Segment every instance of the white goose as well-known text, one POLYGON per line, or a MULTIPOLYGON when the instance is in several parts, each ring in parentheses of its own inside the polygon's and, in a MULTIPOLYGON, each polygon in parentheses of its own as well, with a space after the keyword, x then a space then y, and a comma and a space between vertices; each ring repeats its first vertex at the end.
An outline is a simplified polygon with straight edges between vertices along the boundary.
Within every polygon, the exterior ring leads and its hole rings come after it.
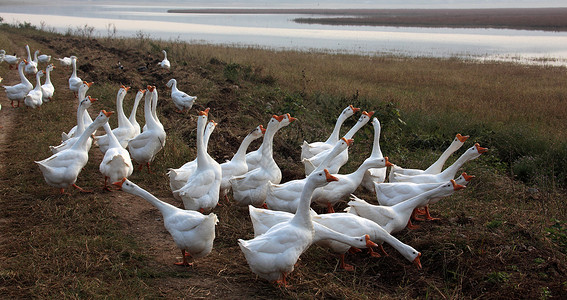
MULTIPOLYGON (((423 183, 401 182, 394 182, 392 183, 375 183, 375 192, 379 205, 388 206, 392 206, 402 202, 439 186, 439 183, 423 183)), ((433 204, 439 201, 443 197, 435 197, 430 199, 425 207, 424 213, 427 220, 437 220, 437 218, 430 217, 429 204, 433 204)), ((475 177, 473 176, 469 176, 464 172, 454 181, 458 184, 465 186, 475 177)), ((412 219, 419 221, 423 221, 423 219, 418 218, 417 214, 421 212, 416 208, 412 214, 412 219)))
POLYGON ((360 110, 360 108, 356 108, 349 104, 341 113, 337 119, 336 123, 333 130, 331 134, 325 142, 316 142, 308 143, 304 141, 301 147, 302 148, 301 155, 301 160, 312 157, 325 150, 330 149, 339 141, 340 134, 340 130, 343 123, 350 117, 360 110))
POLYGON ((37 51, 35 54, 35 59, 32 59, 30 50, 29 45, 25 45, 25 46, 27 53, 27 58, 28 64, 26 64, 25 69, 25 73, 30 74, 35 74, 38 72, 37 57, 37 51))
POLYGON ((158 66, 162 67, 163 68, 169 69, 171 65, 170 66, 170 62, 167 58, 167 52, 164 50, 162 50, 163 55, 164 53, 164 58, 160 63, 159 61, 158 66))
POLYGON ((55 154, 48 158, 41 161, 36 161, 43 174, 44 178, 48 185, 59 188, 61 193, 64 193, 64 189, 72 186, 84 192, 87 192, 75 184, 75 183, 80 172, 88 161, 88 156, 87 141, 96 130, 105 123, 113 112, 107 112, 102 110, 93 122, 80 136, 79 140, 70 148, 55 154))
POLYGON ((24 103, 27 107, 34 108, 38 108, 43 104, 42 99, 42 94, 41 83, 40 79, 44 74, 45 73, 41 70, 36 73, 36 85, 34 89, 33 89, 25 96, 24 103))
POLYGON ((165 145, 166 133, 163 128, 153 117, 150 106, 151 101, 153 97, 157 97, 157 89, 153 86, 148 86, 147 88, 148 92, 146 93, 144 107, 144 112, 147 128, 147 129, 128 142, 128 147, 131 157, 140 164, 139 170, 146 164, 149 173, 150 171, 150 163, 154 160, 155 156, 165 145))
MULTIPOLYGON (((151 103, 151 108, 150 110, 152 118, 154 119, 157 124, 162 130, 164 129, 163 125, 159 119, 157 115, 157 111, 158 95, 157 90, 156 92, 152 92, 151 103)), ((146 124, 143 126, 142 131, 142 132, 146 130, 148 126, 147 121, 146 120, 146 124)), ((165 145, 165 140, 164 142, 164 147, 165 145)))
POLYGON ((65 57, 61 58, 54 58, 60 62, 61 66, 66 67, 71 66, 72 64, 72 57, 65 57))
MULTIPOLYGON (((87 96, 80 102, 77 111, 77 124, 76 129, 73 136, 67 139, 57 146, 49 146, 50 150, 55 154, 64 150, 70 148, 77 142, 84 131, 86 127, 83 121, 83 114, 88 113, 87 109, 98 99, 87 96)), ((90 150, 92 143, 92 139, 93 138, 89 137, 86 142, 86 146, 87 150, 90 150)))
MULTIPOLYGON (((184 186, 187 181, 193 174, 197 167, 197 156, 195 159, 186 163, 179 168, 175 169, 169 169, 167 174, 170 179, 170 187, 172 191, 177 190, 184 186)), ((217 123, 213 121, 209 121, 207 125, 204 132, 204 138, 205 149, 207 149, 209 140, 212 133, 216 127, 217 123)), ((174 197, 179 200, 182 199, 174 194, 174 197)))
MULTIPOLYGON (((331 149, 327 149, 312 157, 307 159, 303 159, 302 162, 305 168, 305 174, 307 175, 317 168, 325 158, 330 150, 331 149)), ((357 122, 344 136, 347 139, 352 139, 355 133, 367 123, 368 123, 374 112, 373 111, 369 112, 363 111, 361 116, 357 122)), ((348 161, 348 151, 344 151, 339 154, 335 160, 327 167, 332 174, 338 173, 340 168, 348 161)))
MULTIPOLYGON (((303 177, 303 179, 292 180, 281 184, 276 184, 269 182, 265 202, 269 209, 288 212, 295 213, 297 209, 300 196, 302 192, 307 179, 303 177)), ((337 155, 349 147, 353 143, 352 139, 348 140, 343 137, 333 148, 326 158, 314 172, 323 170, 337 155)))
POLYGON ((404 175, 434 174, 441 173, 443 166, 449 157, 462 146, 469 137, 470 136, 462 136, 459 132, 449 146, 434 163, 425 170, 415 169, 407 169, 394 165, 390 171, 390 175, 393 176, 392 173, 396 173, 404 175))
POLYGON ((44 102, 48 102, 53 99, 52 98, 54 94, 55 89, 51 81, 50 75, 51 71, 55 68, 53 64, 49 64, 46 68, 45 75, 46 73, 46 78, 45 83, 41 86, 42 92, 42 101, 44 102))
POLYGON ((171 97, 174 104, 179 112, 181 113, 185 110, 190 110, 198 96, 191 96, 184 92, 179 90, 177 87, 177 83, 176 79, 171 79, 166 85, 172 89, 171 93, 171 97))
POLYGON ((69 89, 74 92, 75 96, 76 96, 79 90, 79 88, 83 82, 83 80, 77 76, 77 67, 76 65, 77 57, 73 56, 71 56, 71 61, 72 69, 73 67, 72 73, 68 81, 69 83, 69 89))
MULTIPOLYGON (((258 148, 258 149, 250 152, 246 154, 246 162, 248 166, 248 171, 250 171, 259 167, 262 160, 262 154, 264 143, 262 143, 258 148)), ((296 120, 296 118, 290 117, 292 116, 288 113, 283 115, 282 114, 283 118, 279 123, 279 127, 276 131, 284 127, 288 126, 288 125, 296 120)))
MULTIPOLYGON (((51 59, 51 55, 50 55, 43 54, 38 56, 38 62, 44 63, 48 63, 51 59)), ((38 52, 39 54, 39 49, 38 52)))
MULTIPOLYGON (((374 184, 384 182, 386 177, 387 169, 386 167, 382 168, 371 168, 366 171, 362 180, 361 185, 366 189, 370 191, 374 192, 374 184)), ((379 121, 377 118, 373 118, 372 123, 374 131, 374 135, 373 146, 372 151, 370 157, 374 157, 376 158, 383 157, 379 142, 380 138, 381 126, 379 121)))
POLYGON ((197 210, 201 212, 210 212, 218 203, 222 173, 220 165, 209 156, 205 147, 203 135, 205 126, 207 122, 209 109, 204 110, 199 113, 197 128, 197 167, 194 172, 181 189, 172 192, 177 196, 181 198, 184 204, 185 209, 192 210, 197 210))
POLYGON ((142 89, 139 89, 135 97, 134 103, 128 119, 134 128, 134 133, 135 133, 134 137, 141 133, 141 127, 139 123, 137 122, 136 115, 138 107, 140 102, 143 97, 146 90, 142 89))
POLYGON ((482 154, 488 151, 488 149, 481 147, 477 142, 476 144, 463 153, 452 165, 448 167, 440 173, 436 174, 403 175, 395 173, 393 174, 394 176, 390 178, 390 182, 404 182, 423 183, 427 183, 444 182, 450 179, 454 178, 460 167, 465 163, 471 160, 478 158, 482 154))
POLYGON ((450 195, 456 191, 465 188, 465 187, 456 183, 452 178, 449 182, 440 183, 438 187, 423 193, 393 206, 383 206, 370 204, 364 201, 351 194, 351 200, 348 204, 349 206, 344 210, 350 213, 372 220, 385 229, 390 234, 398 232, 402 230, 407 226, 410 228, 416 228, 410 226, 410 218, 414 209, 426 205, 431 197, 444 197, 450 195))
POLYGON ((104 185, 103 189, 110 190, 108 187, 108 179, 110 179, 110 183, 116 182, 122 179, 130 176, 133 172, 133 165, 128 151, 122 146, 117 138, 114 134, 110 126, 107 121, 103 126, 109 139, 109 143, 107 149, 104 154, 102 161, 99 166, 100 171, 104 177, 104 185))
MULTIPOLYGON (((387 232, 380 226, 372 221, 353 214, 343 213, 331 213, 319 215, 312 210, 310 210, 311 215, 315 232, 314 243, 320 246, 327 248, 340 255, 340 268, 350 271, 354 269, 351 265, 346 264, 344 260, 346 252, 353 246, 336 240, 322 238, 323 234, 321 232, 332 230, 348 236, 357 236, 368 234, 371 241, 382 244, 382 242, 388 243, 404 256, 408 261, 412 262, 419 268, 421 268, 420 258, 421 254, 411 246, 403 243, 387 232)), ((264 233, 276 224, 287 221, 293 218, 294 214, 287 212, 256 208, 249 206, 249 213, 253 224, 254 236, 258 236, 264 233)), ((367 247, 371 255, 377 257, 381 255, 374 252, 371 247, 367 247)), ((377 246, 385 253, 381 245, 377 246)))
POLYGON ((145 190, 125 178, 122 181, 114 183, 124 191, 133 195, 138 195, 156 207, 161 213, 163 217, 164 226, 170 234, 178 248, 181 249, 183 261, 175 263, 177 265, 187 266, 191 265, 187 259, 188 257, 199 258, 206 256, 211 252, 215 235, 215 227, 218 222, 217 216, 213 213, 206 215, 193 211, 181 209, 160 200, 145 190))
MULTIPOLYGON (((260 277, 269 281, 274 281, 285 286, 287 285, 286 276, 294 270, 294 266, 300 256, 313 242, 315 232, 309 209, 311 195, 316 188, 323 186, 329 182, 337 180, 325 169, 324 171, 316 172, 310 175, 301 196, 301 201, 296 213, 289 221, 279 223, 272 227, 265 233, 250 240, 238 240, 241 249, 245 256, 251 270, 260 277)), ((366 242, 366 236, 362 239, 366 242)))
MULTIPOLYGON (((79 104, 86 97, 86 93, 90 87, 91 85, 92 87, 93 82, 89 82, 83 81, 83 82, 79 88, 78 94, 78 98, 79 104)), ((75 133, 77 129, 77 125, 74 126, 74 127, 70 129, 68 133, 63 132, 61 135, 62 139, 62 142, 66 141, 66 140, 75 136, 75 133)), ((83 115, 83 119, 82 119, 85 127, 89 126, 93 121, 87 110, 83 115)))
POLYGON ((239 147, 237 151, 232 158, 232 159, 220 165, 222 170, 222 179, 220 187, 220 197, 224 197, 228 201, 227 195, 231 189, 230 178, 244 174, 248 171, 248 167, 246 163, 245 155, 248 147, 253 141, 263 136, 266 130, 264 129, 262 125, 259 125, 244 138, 239 147))
POLYGON ((391 166, 391 164, 388 160, 388 157, 382 157, 378 158, 374 157, 369 157, 361 164, 357 170, 352 173, 344 175, 340 174, 333 174, 340 180, 330 184, 322 188, 315 190, 312 197, 312 202, 324 207, 327 207, 328 212, 333 213, 334 211, 334 205, 344 200, 358 188, 366 171, 370 168, 379 168, 391 166))
POLYGON ((8 63, 9 64, 9 68, 10 70, 14 68, 14 66, 17 66, 20 59, 15 55, 7 55, 5 50, 0 50, 0 61, 4 61, 8 63))
POLYGON ((248 172, 242 175, 233 177, 229 180, 232 187, 233 195, 234 200, 241 205, 249 205, 260 206, 264 203, 266 196, 268 182, 279 183, 282 176, 281 171, 273 158, 273 139, 275 134, 280 127, 280 123, 285 119, 283 115, 279 116, 273 115, 268 124, 261 147, 262 153, 262 157, 258 168, 250 170, 250 165, 248 172))
MULTIPOLYGON (((123 101, 130 87, 126 87, 122 85, 117 94, 116 99, 117 114, 118 122, 118 126, 112 130, 114 135, 118 140, 120 144, 123 148, 126 148, 130 139, 134 138, 135 134, 135 129, 124 113, 123 105, 123 101)), ((109 135, 105 134, 99 136, 95 136, 95 139, 99 147, 99 150, 104 154, 109 147, 111 139, 109 135)))
POLYGON ((27 63, 25 59, 19 63, 18 67, 18 71, 20 78, 21 82, 15 85, 11 86, 4 86, 8 99, 11 100, 11 106, 14 107, 20 107, 20 101, 24 99, 29 92, 34 88, 31 82, 25 77, 24 72, 24 67, 27 63), (17 100, 17 106, 12 103, 17 100))

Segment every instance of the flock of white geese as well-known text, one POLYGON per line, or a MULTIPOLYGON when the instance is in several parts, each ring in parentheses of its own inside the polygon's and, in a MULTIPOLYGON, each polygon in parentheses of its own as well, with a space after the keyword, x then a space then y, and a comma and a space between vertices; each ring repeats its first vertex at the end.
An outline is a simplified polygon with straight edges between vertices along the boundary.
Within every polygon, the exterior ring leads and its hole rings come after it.
MULTIPOLYGON (((124 112, 123 101, 130 87, 120 86, 116 99, 116 111, 118 126, 112 129, 107 122, 114 112, 100 111, 94 120, 87 110, 96 99, 86 95, 91 84, 77 77, 76 56, 58 59, 62 65, 70 65, 72 69, 68 88, 76 94, 78 102, 76 126, 63 133, 61 144, 49 147, 54 155, 36 162, 48 184, 59 189, 61 193, 71 186, 83 190, 74 183, 88 160, 88 152, 94 143, 104 155, 99 169, 105 178, 104 186, 108 189, 110 181, 124 191, 141 197, 155 206, 162 214, 165 227, 182 253, 183 260, 178 265, 190 266, 189 259, 204 257, 212 251, 217 217, 213 212, 220 198, 227 198, 230 193, 238 204, 248 206, 255 237, 249 240, 238 239, 238 243, 252 271, 260 277, 287 286, 286 276, 292 272, 301 254, 314 244, 329 248, 340 256, 340 267, 347 270, 355 268, 343 261, 347 252, 366 247, 372 256, 381 256, 372 249, 377 246, 385 255, 382 243, 387 242, 409 261, 421 268, 419 251, 397 239, 393 234, 407 227, 413 228, 411 220, 421 220, 418 214, 424 214, 426 219, 432 220, 428 206, 464 187, 473 177, 463 173, 456 178, 458 170, 468 161, 478 157, 488 150, 477 143, 469 148, 449 167, 442 169, 449 156, 463 146, 468 137, 457 134, 451 144, 435 163, 425 170, 403 168, 392 164, 382 153, 380 147, 380 121, 364 110, 355 125, 344 136, 340 134, 342 123, 361 109, 349 105, 340 113, 330 136, 324 141, 302 143, 300 159, 305 168, 305 178, 281 183, 281 171, 273 157, 273 138, 279 130, 291 124, 296 119, 288 114, 271 116, 266 127, 259 125, 246 136, 231 160, 219 164, 207 151, 208 140, 218 123, 208 119, 209 108, 197 114, 196 158, 177 168, 170 168, 167 173, 174 198, 182 202, 183 208, 176 207, 158 199, 150 193, 127 179, 133 172, 133 161, 150 169, 150 164, 166 143, 166 132, 157 115, 158 92, 156 86, 147 86, 146 90, 138 89, 129 118, 124 112), (356 132, 371 121, 374 131, 373 149, 370 156, 351 174, 339 174, 340 169, 348 160, 348 149, 356 132), (352 195, 360 185, 376 194, 379 205, 374 205, 352 195), (142 128, 136 119, 136 111, 143 98, 145 124, 142 128), (248 145, 263 136, 263 141, 256 151, 247 152, 248 145), (338 202, 350 200, 344 212, 335 212, 334 207, 338 202), (327 208, 328 214, 318 214, 310 208, 312 203, 327 208), (105 135, 93 135, 101 127, 105 130, 105 135)), ((53 64, 38 72, 38 63, 49 61, 50 57, 34 55, 34 60, 27 45, 28 58, 22 60, 1 50, 0 59, 17 68, 22 82, 12 86, 4 86, 8 98, 16 108, 22 99, 26 106, 36 108, 52 99, 54 92, 50 79, 53 64), (37 75, 35 88, 26 78, 25 73, 37 75), (45 73, 46 81, 42 86, 40 79, 45 73)), ((171 96, 177 109, 181 111, 190 109, 197 98, 178 90, 176 79, 171 79, 166 86, 172 89, 171 96)), ((171 68, 164 50, 165 58, 158 67, 171 68)))

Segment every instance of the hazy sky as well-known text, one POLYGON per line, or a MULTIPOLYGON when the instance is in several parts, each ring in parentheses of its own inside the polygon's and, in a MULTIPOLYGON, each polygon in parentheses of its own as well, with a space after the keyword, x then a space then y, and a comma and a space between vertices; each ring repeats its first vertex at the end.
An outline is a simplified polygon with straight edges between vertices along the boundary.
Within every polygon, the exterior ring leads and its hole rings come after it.
MULTIPOLYGON (((286 7, 309 8, 489 8, 512 7, 567 7, 567 0, 544 0, 540 1, 528 0, 517 0, 513 1, 509 0, 377 0, 373 1, 353 0, 324 0, 318 1, 306 0, 283 0, 279 1, 269 0, 243 0, 239 1, 231 0, 167 0, 163 1, 147 0, 51 0, 50 3, 55 4, 61 4, 67 2, 77 3, 108 4, 126 4, 153 5, 179 7, 260 7, 271 8, 286 7)), ((3 4, 14 3, 41 3, 45 4, 45 0, 2 0, 3 4)))

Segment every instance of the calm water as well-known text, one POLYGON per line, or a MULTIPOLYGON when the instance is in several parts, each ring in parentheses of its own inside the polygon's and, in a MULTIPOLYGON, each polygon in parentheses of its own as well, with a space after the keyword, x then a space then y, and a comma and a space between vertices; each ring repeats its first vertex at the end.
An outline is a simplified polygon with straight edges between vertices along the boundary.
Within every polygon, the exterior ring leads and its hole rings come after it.
POLYGON ((354 26, 338 26, 298 24, 292 21, 295 17, 304 17, 309 15, 252 14, 248 15, 206 14, 178 14, 166 13, 169 8, 191 8, 177 5, 131 5, 125 2, 121 5, 114 4, 82 5, 74 2, 48 5, 40 4, 27 5, 17 4, 0 4, 0 16, 8 23, 29 22, 37 27, 43 24, 60 32, 88 25, 95 28, 95 34, 103 37, 109 35, 109 28, 116 28, 117 36, 135 36, 141 32, 153 38, 168 40, 179 40, 196 43, 227 44, 241 46, 251 45, 275 49, 317 50, 331 52, 370 55, 392 54, 414 56, 448 57, 452 56, 479 59, 513 60, 528 63, 559 65, 567 66, 567 33, 518 30, 484 29, 443 29, 354 26))

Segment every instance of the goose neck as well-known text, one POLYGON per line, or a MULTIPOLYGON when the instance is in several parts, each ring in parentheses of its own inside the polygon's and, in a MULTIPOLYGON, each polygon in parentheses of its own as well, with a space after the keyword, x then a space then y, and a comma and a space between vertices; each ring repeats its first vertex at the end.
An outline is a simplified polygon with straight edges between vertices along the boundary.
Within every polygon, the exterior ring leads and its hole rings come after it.
POLYGON ((375 123, 374 128, 374 137, 373 146, 371 154, 372 157, 382 157, 383 155, 380 146, 380 139, 381 129, 379 123, 377 126, 375 123))
POLYGON ((140 102, 143 95, 137 96, 139 95, 137 95, 134 102, 132 110, 130 113, 129 120, 132 124, 137 123, 136 116, 137 110, 140 102))
POLYGON ((203 116, 199 116, 197 127, 197 166, 204 166, 207 162, 207 153, 204 134, 205 129, 208 119, 206 115, 201 115, 203 116))
POLYGON ((173 212, 177 210, 177 208, 159 199, 147 191, 135 185, 135 189, 129 190, 129 192, 135 195, 139 196, 147 201, 158 209, 164 216, 165 217, 169 212, 173 212))
POLYGON ((327 144, 333 144, 337 143, 339 139, 340 129, 342 125, 346 119, 347 118, 343 116, 343 113, 341 113, 339 117, 338 117, 333 130, 331 134, 325 142, 327 144))
POLYGON ((118 119, 118 126, 121 127, 125 125, 130 124, 124 112, 123 103, 124 98, 125 98, 126 93, 127 92, 122 89, 118 93, 116 102, 118 119))
POLYGON ((305 184, 302 192, 300 196, 299 202, 294 216, 291 221, 293 223, 301 225, 301 226, 313 228, 312 220, 311 215, 309 211, 310 210, 311 198, 316 187, 312 181, 308 180, 305 184))
POLYGON ((146 124, 148 129, 152 129, 158 126, 155 120, 154 120, 151 108, 152 97, 152 93, 148 91, 146 94, 145 98, 144 107, 144 115, 146 124))
MULTIPOLYGON (((96 120, 94 121, 96 122, 91 123, 83 132, 79 137, 79 138, 72 147, 73 149, 87 151, 87 142, 90 138, 93 133, 102 125, 101 123, 102 121, 96 120)), ((103 122, 107 122, 109 120, 106 120, 103 122)))

